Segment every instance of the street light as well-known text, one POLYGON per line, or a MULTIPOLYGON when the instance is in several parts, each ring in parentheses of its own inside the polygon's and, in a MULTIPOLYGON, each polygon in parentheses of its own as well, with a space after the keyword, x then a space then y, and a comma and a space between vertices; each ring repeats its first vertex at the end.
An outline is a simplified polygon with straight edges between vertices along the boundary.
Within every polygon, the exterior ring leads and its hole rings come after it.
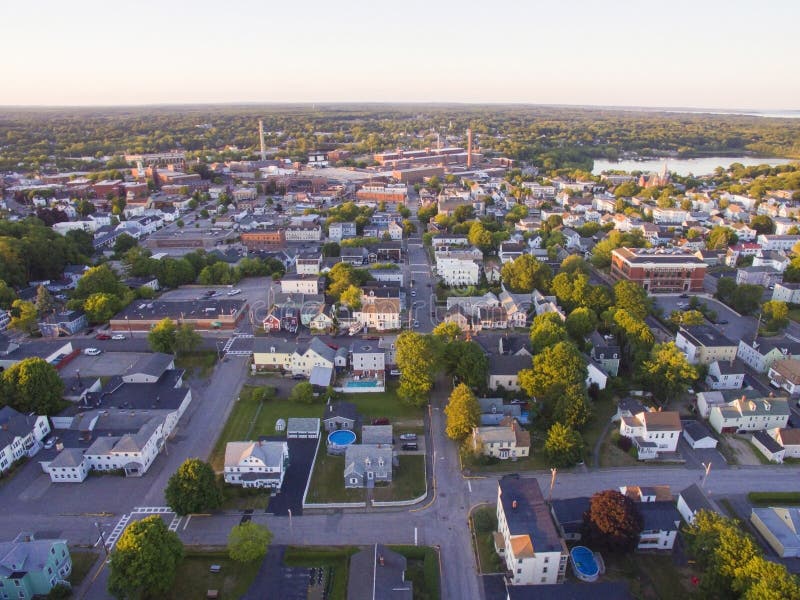
POLYGON ((711 469, 712 463, 710 460, 709 463, 701 463, 703 466, 705 470, 704 474, 702 478, 701 486, 704 490, 704 486, 711 469))
POLYGON ((548 502, 550 502, 552 498, 552 492, 555 484, 557 472, 557 468, 553 467, 549 470, 551 470, 551 479, 548 500, 548 502))
POLYGON ((288 511, 289 520, 290 530, 290 534, 294 535, 293 534, 293 528, 292 517, 292 513, 291 509, 287 509, 288 511))

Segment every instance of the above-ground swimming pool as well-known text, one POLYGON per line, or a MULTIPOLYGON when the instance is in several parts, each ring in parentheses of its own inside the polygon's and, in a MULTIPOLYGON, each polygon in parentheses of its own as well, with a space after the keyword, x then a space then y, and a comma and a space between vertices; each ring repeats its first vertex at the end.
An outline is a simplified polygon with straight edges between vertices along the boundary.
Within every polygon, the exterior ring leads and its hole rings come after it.
POLYGON ((328 436, 327 447, 328 454, 344 454, 346 447, 356 442, 356 434, 350 430, 343 429, 331 432, 328 436))
POLYGON ((597 580, 599 573, 599 566, 592 551, 584 546, 576 546, 571 550, 570 555, 574 573, 581 581, 592 582, 597 580))

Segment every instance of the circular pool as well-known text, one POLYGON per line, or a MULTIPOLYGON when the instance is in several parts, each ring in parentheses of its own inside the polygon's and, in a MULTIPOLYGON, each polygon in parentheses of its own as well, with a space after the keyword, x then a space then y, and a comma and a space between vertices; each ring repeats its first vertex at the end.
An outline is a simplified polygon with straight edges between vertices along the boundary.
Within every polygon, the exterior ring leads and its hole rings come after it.
POLYGON ((356 442, 356 434, 352 431, 343 429, 331 432, 328 436, 327 447, 329 453, 334 454, 344 454, 346 447, 356 442))

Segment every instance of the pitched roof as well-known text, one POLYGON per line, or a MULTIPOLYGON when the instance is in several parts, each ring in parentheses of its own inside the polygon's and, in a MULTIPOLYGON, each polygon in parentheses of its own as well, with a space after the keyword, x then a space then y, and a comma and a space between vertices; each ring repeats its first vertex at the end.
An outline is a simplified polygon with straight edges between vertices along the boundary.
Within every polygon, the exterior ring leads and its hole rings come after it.
POLYGON ((353 403, 341 401, 331 403, 326 406, 325 412, 323 420, 327 420, 337 418, 343 418, 355 421, 358 417, 356 406, 353 403))
MULTIPOLYGON (((524 478, 516 479, 508 477, 504 477, 499 480, 500 500, 512 542, 515 536, 523 536, 529 538, 533 552, 559 552, 563 550, 563 544, 556 530, 542 496, 538 481, 534 478, 524 478)), ((523 551, 527 548, 527 544, 523 541, 518 543, 523 551)))
POLYGON ((256 442, 230 442, 226 444, 225 461, 225 467, 233 467, 237 466, 244 460, 252 456, 258 459, 266 466, 276 466, 282 464, 283 452, 287 442, 271 441, 260 441, 256 442))
POLYGON ((654 412, 645 412, 636 416, 641 419, 648 431, 680 431, 682 428, 679 413, 676 411, 658 411, 654 412))

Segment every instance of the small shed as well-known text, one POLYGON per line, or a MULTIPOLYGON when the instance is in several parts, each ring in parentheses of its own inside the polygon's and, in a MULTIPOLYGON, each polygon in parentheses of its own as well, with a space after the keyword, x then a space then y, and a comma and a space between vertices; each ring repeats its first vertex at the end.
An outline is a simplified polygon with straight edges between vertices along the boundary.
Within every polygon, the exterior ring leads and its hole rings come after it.
POLYGON ((289 439, 315 439, 319 437, 320 423, 320 418, 289 418, 286 430, 286 437, 289 439))
POLYGON ((275 427, 275 431, 278 432, 284 432, 286 429, 286 422, 283 418, 279 418, 276 422, 275 427))
POLYGON ((701 423, 697 421, 693 421, 685 424, 683 430, 682 435, 692 449, 712 449, 717 447, 717 440, 712 434, 710 430, 701 423))

